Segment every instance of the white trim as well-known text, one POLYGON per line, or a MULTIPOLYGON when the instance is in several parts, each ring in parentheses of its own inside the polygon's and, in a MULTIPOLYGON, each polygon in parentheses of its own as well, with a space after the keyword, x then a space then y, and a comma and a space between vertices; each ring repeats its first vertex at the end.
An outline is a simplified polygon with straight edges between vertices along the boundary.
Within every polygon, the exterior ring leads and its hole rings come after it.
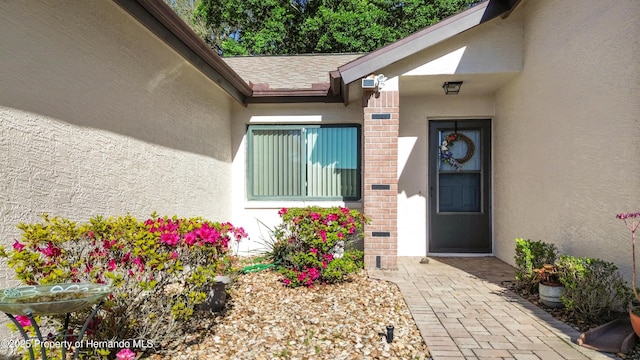
POLYGON ((289 200, 276 200, 266 201, 254 200, 252 201, 245 201, 244 205, 244 209, 278 209, 282 208, 305 207, 309 206, 328 207, 340 206, 355 209, 362 209, 363 205, 362 201, 349 201, 331 200, 327 201, 317 200, 307 200, 303 201, 289 200))
POLYGON ((301 123, 318 122, 322 122, 322 115, 283 115, 265 116, 255 115, 250 118, 249 122, 252 123, 301 123))

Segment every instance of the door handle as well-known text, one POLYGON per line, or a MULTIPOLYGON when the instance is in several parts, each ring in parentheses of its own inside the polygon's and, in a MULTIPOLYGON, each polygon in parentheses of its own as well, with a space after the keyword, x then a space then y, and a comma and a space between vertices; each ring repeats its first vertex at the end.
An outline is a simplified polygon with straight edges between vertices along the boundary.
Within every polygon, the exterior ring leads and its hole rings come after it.
POLYGON ((434 192, 434 188, 432 185, 430 188, 430 197, 433 197, 434 192))

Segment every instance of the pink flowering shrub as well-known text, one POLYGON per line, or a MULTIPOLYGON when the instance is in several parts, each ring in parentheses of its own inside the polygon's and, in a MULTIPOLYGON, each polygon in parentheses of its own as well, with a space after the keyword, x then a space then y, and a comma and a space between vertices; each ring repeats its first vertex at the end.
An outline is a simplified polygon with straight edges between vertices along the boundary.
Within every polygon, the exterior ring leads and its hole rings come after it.
MULTIPOLYGON (((85 339, 107 340, 143 339, 152 343, 156 349, 165 343, 179 338, 186 322, 206 298, 209 285, 213 284, 214 277, 228 271, 234 260, 229 246, 247 237, 244 230, 227 223, 212 222, 199 218, 158 217, 154 215, 143 223, 130 216, 111 218, 96 217, 83 224, 55 217, 43 216, 44 223, 21 224, 17 227, 23 232, 21 241, 16 240, 11 250, 1 249, 0 256, 6 257, 8 265, 14 269, 19 280, 28 285, 79 282, 110 284, 113 291, 87 330, 85 339)), ((71 325, 77 326, 83 324, 89 313, 88 309, 72 314, 71 325)), ((62 316, 50 316, 43 319, 48 324, 59 328, 63 320, 62 316)), ((99 355, 113 358, 118 349, 112 349, 112 353, 101 351, 99 355)))
POLYGON ((279 271, 283 276, 282 281, 289 287, 306 286, 312 286, 316 283, 331 283, 343 281, 347 275, 363 268, 363 252, 355 248, 354 244, 362 238, 363 227, 367 220, 365 216, 358 211, 342 207, 322 208, 314 207, 284 209, 279 210, 283 223, 274 229, 275 241, 271 250, 272 261, 279 265, 279 271))
POLYGON ((116 358, 119 360, 134 360, 136 357, 136 353, 129 349, 130 348, 127 348, 123 349, 116 354, 116 358))

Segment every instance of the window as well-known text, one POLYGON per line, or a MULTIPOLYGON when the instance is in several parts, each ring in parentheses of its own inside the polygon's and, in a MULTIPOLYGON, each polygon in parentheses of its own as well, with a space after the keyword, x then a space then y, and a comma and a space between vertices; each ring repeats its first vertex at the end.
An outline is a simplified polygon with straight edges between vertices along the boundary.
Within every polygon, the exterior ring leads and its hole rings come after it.
POLYGON ((310 200, 314 199, 331 200, 358 200, 360 196, 360 130, 358 126, 329 126, 253 125, 248 127, 248 199, 253 200, 310 200))

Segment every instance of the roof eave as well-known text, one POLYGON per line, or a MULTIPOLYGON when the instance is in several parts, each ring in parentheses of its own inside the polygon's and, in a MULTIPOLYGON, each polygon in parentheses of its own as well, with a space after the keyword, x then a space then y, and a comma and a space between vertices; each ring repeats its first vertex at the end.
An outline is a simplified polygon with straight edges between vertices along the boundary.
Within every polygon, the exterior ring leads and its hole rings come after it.
POLYGON ((509 10, 505 12, 505 13, 501 15, 503 19, 504 19, 508 18, 511 14, 511 13, 515 11, 517 7, 521 6, 521 5, 526 0, 503 0, 507 2, 507 6, 509 7, 509 10))
POLYGON ((356 80, 415 53, 502 14, 508 14, 522 0, 490 0, 407 37, 361 57, 342 66, 337 70, 330 73, 329 89, 314 89, 254 90, 176 15, 172 9, 162 1, 154 0, 112 0, 129 13, 213 81, 233 98, 242 104, 257 103, 292 103, 309 102, 320 103, 347 102, 348 85, 356 80))
POLYGON ((300 103, 304 102, 317 103, 335 103, 344 102, 343 84, 339 71, 335 70, 329 72, 329 83, 320 83, 312 84, 312 87, 307 89, 270 89, 268 84, 249 84, 252 89, 252 96, 245 99, 245 103, 300 103))
POLYGON ((372 52, 340 67, 339 71, 345 84, 349 84, 376 71, 454 36, 460 33, 492 19, 511 10, 519 2, 512 0, 489 0, 406 37, 372 52))
POLYGON ((218 85, 233 98, 243 104, 252 95, 252 91, 248 84, 230 67, 201 39, 181 20, 169 6, 162 1, 154 0, 112 0, 120 6, 197 68, 206 76, 218 85))
POLYGON ((245 99, 246 103, 336 103, 343 102, 342 96, 332 94, 331 89, 280 89, 258 90, 254 89, 252 96, 245 99))

